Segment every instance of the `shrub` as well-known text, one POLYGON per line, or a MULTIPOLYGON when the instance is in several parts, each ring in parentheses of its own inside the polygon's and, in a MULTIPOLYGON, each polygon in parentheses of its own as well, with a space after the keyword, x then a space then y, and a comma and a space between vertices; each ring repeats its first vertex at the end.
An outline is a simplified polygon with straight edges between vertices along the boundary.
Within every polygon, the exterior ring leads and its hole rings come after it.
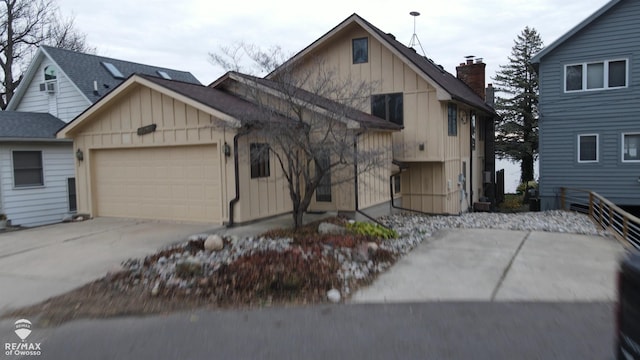
POLYGON ((347 229, 354 234, 359 235, 370 237, 386 239, 398 238, 398 234, 394 229, 386 228, 376 223, 360 222, 347 223, 347 229))
POLYGON ((532 180, 526 183, 521 183, 516 189, 516 193, 519 194, 524 194, 527 188, 536 188, 536 190, 538 186, 537 182, 532 180))

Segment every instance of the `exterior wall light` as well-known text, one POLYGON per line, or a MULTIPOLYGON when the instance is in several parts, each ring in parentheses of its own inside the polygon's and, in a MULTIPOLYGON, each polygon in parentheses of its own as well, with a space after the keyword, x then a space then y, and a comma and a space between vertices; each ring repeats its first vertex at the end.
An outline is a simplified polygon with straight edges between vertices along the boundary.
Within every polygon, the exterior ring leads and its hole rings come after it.
POLYGON ((229 157, 231 154, 231 149, 228 143, 225 142, 223 146, 223 152, 226 157, 229 157))
POLYGON ((75 154, 76 158, 80 161, 83 161, 83 153, 81 149, 78 149, 75 154))

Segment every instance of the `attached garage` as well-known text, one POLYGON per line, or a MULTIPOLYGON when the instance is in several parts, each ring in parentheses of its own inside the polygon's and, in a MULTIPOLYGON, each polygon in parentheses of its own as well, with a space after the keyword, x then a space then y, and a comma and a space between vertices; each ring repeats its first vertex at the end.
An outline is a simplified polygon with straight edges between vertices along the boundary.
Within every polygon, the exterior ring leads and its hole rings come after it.
POLYGON ((190 221, 220 223, 222 218, 221 185, 219 156, 216 144, 203 145, 114 149, 101 149, 93 150, 91 155, 93 207, 95 216, 109 216, 167 220, 190 221))

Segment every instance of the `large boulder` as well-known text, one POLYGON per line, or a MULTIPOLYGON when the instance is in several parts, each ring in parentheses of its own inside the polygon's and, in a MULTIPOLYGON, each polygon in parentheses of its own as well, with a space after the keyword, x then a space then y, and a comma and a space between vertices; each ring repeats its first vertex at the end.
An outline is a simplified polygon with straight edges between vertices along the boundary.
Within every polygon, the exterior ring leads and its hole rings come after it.
POLYGON ((342 235, 346 234, 347 230, 344 227, 337 225, 325 222, 323 222, 319 224, 318 229, 318 233, 322 235, 328 235, 326 234, 335 235, 342 235))

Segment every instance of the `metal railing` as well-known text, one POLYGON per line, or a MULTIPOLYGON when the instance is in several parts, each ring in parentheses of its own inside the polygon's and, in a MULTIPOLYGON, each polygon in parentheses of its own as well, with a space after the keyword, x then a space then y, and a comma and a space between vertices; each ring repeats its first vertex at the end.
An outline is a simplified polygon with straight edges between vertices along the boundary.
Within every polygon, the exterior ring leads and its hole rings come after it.
POLYGON ((628 213, 610 201, 596 193, 591 191, 579 189, 567 188, 560 188, 560 205, 561 209, 582 212, 589 215, 592 220, 603 229, 607 230, 622 242, 626 246, 640 249, 640 219, 628 213))

